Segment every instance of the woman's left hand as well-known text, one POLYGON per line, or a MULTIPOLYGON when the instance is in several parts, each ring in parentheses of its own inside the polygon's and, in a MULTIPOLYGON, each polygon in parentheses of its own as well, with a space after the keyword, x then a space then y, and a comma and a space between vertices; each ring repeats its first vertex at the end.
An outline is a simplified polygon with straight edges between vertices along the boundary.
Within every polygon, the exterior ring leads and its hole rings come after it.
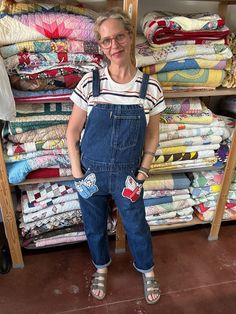
POLYGON ((144 174, 140 173, 138 173, 136 177, 138 181, 139 180, 146 180, 147 178, 144 174))

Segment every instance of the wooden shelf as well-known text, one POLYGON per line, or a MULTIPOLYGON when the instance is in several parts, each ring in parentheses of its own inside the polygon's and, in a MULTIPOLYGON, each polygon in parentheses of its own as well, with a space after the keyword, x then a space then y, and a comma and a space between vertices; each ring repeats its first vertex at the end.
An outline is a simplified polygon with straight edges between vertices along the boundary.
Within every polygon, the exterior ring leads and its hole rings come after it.
POLYGON ((184 91, 179 90, 177 91, 164 91, 164 97, 167 98, 173 98, 192 97, 200 97, 219 96, 223 96, 236 95, 236 88, 229 88, 219 87, 219 88, 212 90, 202 90, 192 91, 194 90, 184 91))
POLYGON ((199 219, 194 215, 192 220, 188 222, 178 223, 174 224, 156 225, 150 225, 150 228, 151 232, 155 231, 168 230, 180 228, 189 227, 196 225, 208 224, 212 223, 207 221, 202 221, 199 219))

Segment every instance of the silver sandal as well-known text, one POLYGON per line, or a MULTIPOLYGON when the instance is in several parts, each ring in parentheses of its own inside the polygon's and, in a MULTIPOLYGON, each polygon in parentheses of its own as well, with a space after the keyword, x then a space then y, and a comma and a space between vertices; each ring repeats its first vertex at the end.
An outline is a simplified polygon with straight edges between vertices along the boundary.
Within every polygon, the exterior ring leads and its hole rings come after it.
POLYGON ((157 303, 160 298, 161 294, 160 287, 159 289, 159 284, 155 278, 156 277, 146 277, 145 274, 141 274, 143 275, 144 289, 144 291, 145 299, 148 304, 153 304, 157 303), (151 300, 148 297, 153 294, 156 294, 157 296, 155 299, 151 300))
POLYGON ((107 273, 103 273, 95 272, 92 277, 93 277, 91 284, 90 291, 93 297, 99 300, 103 300, 104 299, 106 295, 107 285, 107 273), (103 296, 97 295, 93 292, 95 290, 99 290, 103 292, 103 296), (99 279, 99 277, 101 278, 103 279, 99 279))

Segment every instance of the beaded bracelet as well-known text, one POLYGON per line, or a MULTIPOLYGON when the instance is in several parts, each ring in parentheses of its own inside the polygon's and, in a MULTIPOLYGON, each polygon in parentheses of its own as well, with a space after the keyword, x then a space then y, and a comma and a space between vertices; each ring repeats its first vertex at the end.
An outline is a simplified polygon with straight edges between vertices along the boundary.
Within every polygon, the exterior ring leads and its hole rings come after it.
POLYGON ((148 151, 144 151, 143 154, 147 154, 152 156, 155 157, 155 153, 153 152, 148 151))
POLYGON ((139 173, 143 174, 147 179, 149 176, 146 172, 139 169, 138 172, 139 173))

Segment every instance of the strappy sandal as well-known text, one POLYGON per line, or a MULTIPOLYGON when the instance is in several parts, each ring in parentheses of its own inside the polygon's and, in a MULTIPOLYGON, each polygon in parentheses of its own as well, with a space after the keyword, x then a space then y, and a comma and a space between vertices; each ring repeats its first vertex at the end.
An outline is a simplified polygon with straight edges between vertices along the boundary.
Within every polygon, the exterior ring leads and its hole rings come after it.
POLYGON ((107 283, 107 273, 101 273, 95 272, 92 277, 93 277, 91 284, 90 291, 93 297, 99 300, 103 300, 104 299, 106 295, 107 283), (97 295, 93 292, 95 290, 99 290, 103 292, 103 296, 97 295), (101 278, 103 279, 100 279, 101 278))
POLYGON ((144 291, 145 299, 148 304, 153 304, 157 303, 160 298, 161 294, 159 286, 159 284, 155 278, 156 277, 146 277, 145 274, 141 274, 143 275, 144 289, 144 291), (156 294, 157 296, 155 299, 151 300, 149 298, 150 294, 151 296, 152 294, 156 294))

